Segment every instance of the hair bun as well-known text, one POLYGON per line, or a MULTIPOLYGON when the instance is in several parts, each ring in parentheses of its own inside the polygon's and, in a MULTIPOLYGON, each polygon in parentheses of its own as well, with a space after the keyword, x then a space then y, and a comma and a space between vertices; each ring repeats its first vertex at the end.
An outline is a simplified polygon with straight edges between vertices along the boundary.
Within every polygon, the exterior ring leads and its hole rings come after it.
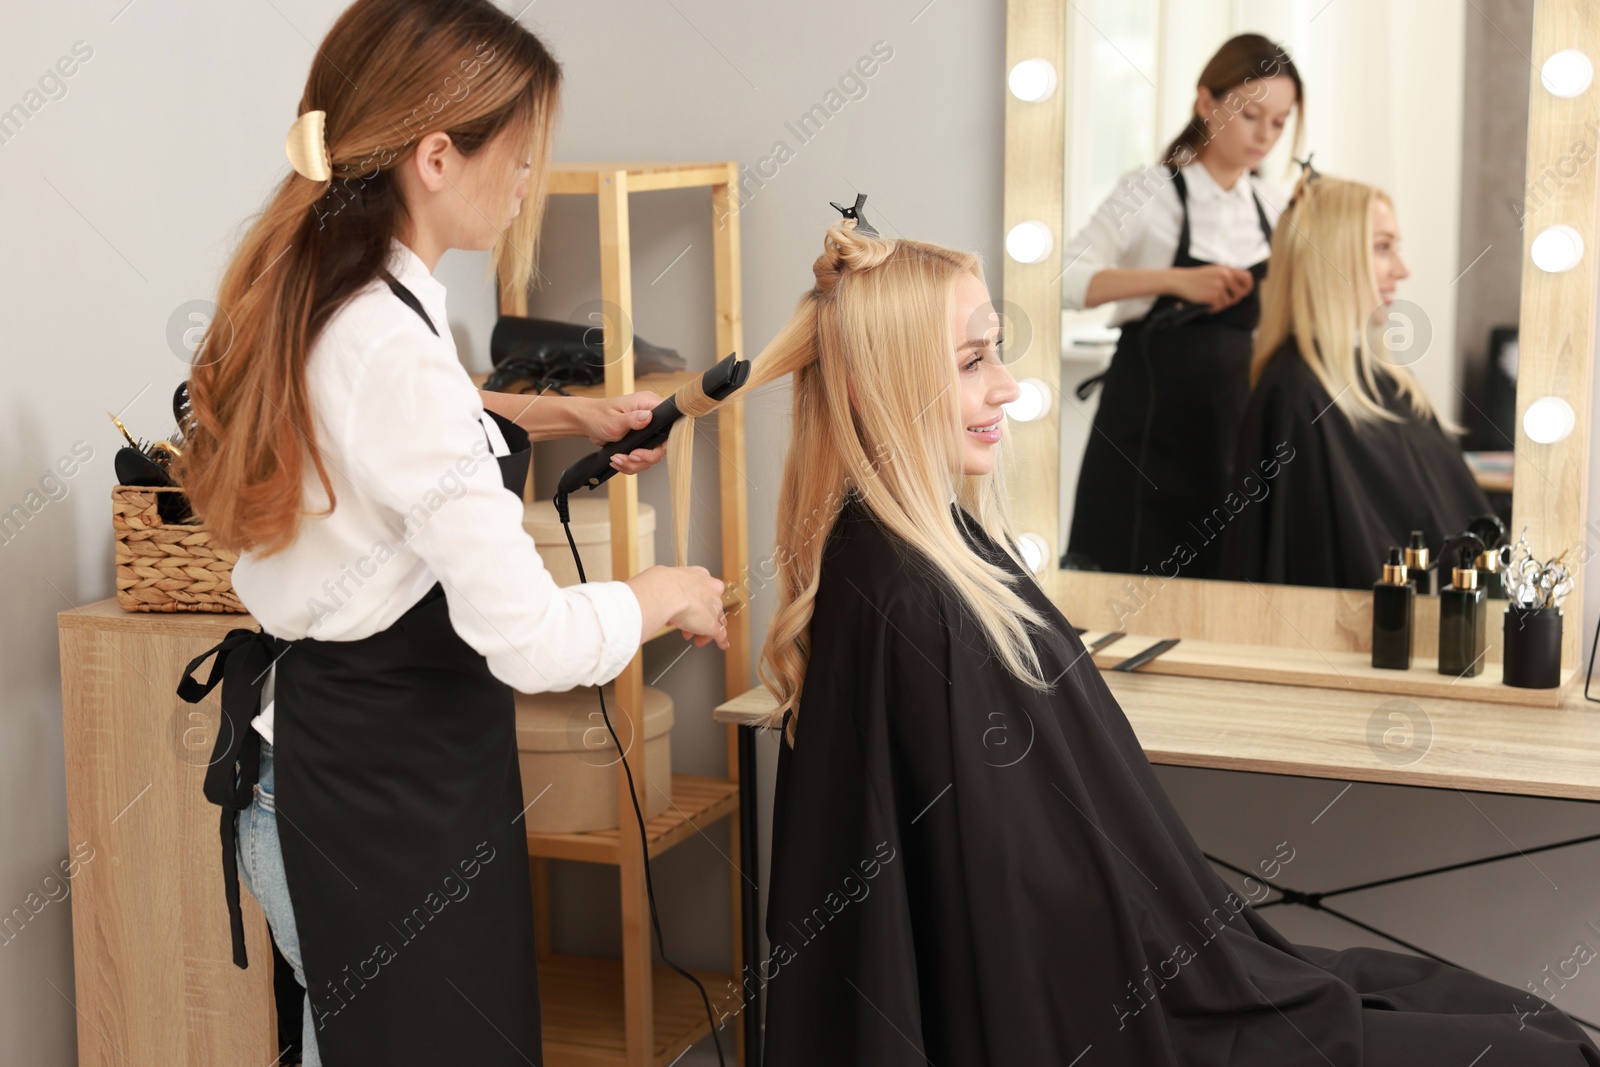
POLYGON ((896 246, 896 240, 880 236, 857 233, 855 219, 838 219, 827 229, 824 239, 824 250, 813 265, 817 291, 824 293, 831 292, 843 271, 867 271, 879 266, 892 254, 896 246))

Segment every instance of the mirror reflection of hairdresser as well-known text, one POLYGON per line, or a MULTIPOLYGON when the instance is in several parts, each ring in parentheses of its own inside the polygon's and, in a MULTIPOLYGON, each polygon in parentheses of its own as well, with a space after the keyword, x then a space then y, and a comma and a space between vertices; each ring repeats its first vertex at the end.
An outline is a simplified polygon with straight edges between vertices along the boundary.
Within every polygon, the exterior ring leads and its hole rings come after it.
POLYGON ((1398 283, 1409 275, 1400 253, 1400 229, 1390 197, 1372 186, 1321 175, 1308 168, 1298 184, 1273 247, 1274 269, 1262 289, 1263 315, 1251 370, 1253 389, 1240 431, 1236 464, 1238 476, 1272 477, 1229 525, 1221 541, 1221 578, 1366 590, 1379 580, 1388 548, 1406 544, 1411 531, 1420 531, 1436 553, 1446 540, 1493 510, 1468 467, 1456 438, 1461 430, 1437 411, 1406 363, 1418 355, 1383 347, 1384 331, 1359 324, 1384 323, 1398 283))
POLYGON ((1128 573, 1169 573, 1180 545, 1183 577, 1213 577, 1217 531, 1207 531, 1203 521, 1228 495, 1236 429, 1247 399, 1252 332, 1259 316, 1258 285, 1264 275, 1281 197, 1256 186, 1255 171, 1279 139, 1292 113, 1305 107, 1300 75, 1283 48, 1264 37, 1245 33, 1226 42, 1202 69, 1192 119, 1165 152, 1161 165, 1128 174, 1064 250, 1063 306, 1079 310, 1117 301, 1110 323, 1122 329, 1114 357, 1100 381, 1101 395, 1080 468, 1064 567, 1128 573))
MULTIPOLYGON (((657 398, 645 393, 610 401, 480 395, 457 355, 434 266, 446 249, 498 250, 503 279, 522 286, 531 272, 561 71, 542 43, 487 0, 359 0, 339 17, 316 53, 288 145, 293 167, 233 256, 189 383, 194 417, 181 481, 218 543, 241 552, 233 581, 264 633, 239 629, 223 679, 224 720, 206 794, 243 795, 236 842, 223 807, 224 876, 234 895, 233 860, 308 994, 303 1039, 306 1065, 518 1065, 542 1062, 535 948, 512 691, 559 691, 615 678, 648 635, 670 622, 700 643, 727 645, 721 582, 699 567, 654 567, 628 580, 558 588, 521 525, 529 439, 576 434, 609 441, 640 425, 657 398)), ((659 449, 618 460, 623 473, 639 472, 662 455, 659 449)), ((246 964, 234 897, 235 963, 246 964)))

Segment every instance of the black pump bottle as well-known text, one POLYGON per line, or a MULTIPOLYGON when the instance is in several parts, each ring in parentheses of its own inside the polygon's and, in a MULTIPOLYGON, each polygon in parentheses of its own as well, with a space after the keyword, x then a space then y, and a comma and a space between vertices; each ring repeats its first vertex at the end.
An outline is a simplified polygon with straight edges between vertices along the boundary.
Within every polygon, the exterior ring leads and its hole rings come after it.
POLYGON ((1408 571, 1400 547, 1391 547, 1381 580, 1374 586, 1372 610, 1372 666, 1376 668, 1405 670, 1410 668, 1412 653, 1412 623, 1416 587, 1408 578, 1408 571))
POLYGON ((1486 590, 1479 585, 1479 573, 1476 563, 1482 552, 1481 541, 1469 534, 1453 540, 1441 555, 1441 563, 1448 558, 1452 563, 1452 584, 1439 592, 1438 670, 1441 674, 1457 677, 1472 677, 1483 673, 1486 657, 1486 590))

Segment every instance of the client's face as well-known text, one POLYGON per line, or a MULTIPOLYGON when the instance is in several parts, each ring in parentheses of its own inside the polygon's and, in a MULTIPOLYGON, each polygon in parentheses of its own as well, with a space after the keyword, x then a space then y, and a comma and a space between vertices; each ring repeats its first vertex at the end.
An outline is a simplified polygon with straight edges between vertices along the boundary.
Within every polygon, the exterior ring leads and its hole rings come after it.
POLYGON ((951 335, 955 340, 955 358, 960 389, 960 408, 964 442, 962 450, 963 475, 986 475, 995 463, 995 449, 1001 439, 1004 414, 1002 406, 1018 398, 1019 389, 1012 375, 1001 362, 1001 320, 992 305, 986 285, 970 272, 957 283, 952 304, 951 335))
POLYGON ((1410 275, 1399 252, 1400 236, 1398 224, 1392 207, 1386 200, 1374 196, 1370 211, 1372 238, 1372 266, 1374 281, 1381 304, 1388 305, 1392 303, 1398 282, 1410 275))

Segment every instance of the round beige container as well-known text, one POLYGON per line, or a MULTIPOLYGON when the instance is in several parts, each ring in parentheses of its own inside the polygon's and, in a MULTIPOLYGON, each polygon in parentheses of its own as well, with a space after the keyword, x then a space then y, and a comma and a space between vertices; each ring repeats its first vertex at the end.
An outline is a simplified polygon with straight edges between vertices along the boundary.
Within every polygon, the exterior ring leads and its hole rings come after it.
MULTIPOLYGON (((618 753, 605 726, 594 687, 579 687, 568 691, 534 694, 516 693, 516 724, 527 827, 530 832, 567 833, 618 828, 618 753)), ((647 819, 663 813, 671 803, 671 762, 670 733, 674 720, 672 699, 664 690, 644 687, 644 715, 646 782, 639 783, 641 804, 647 819)), ((632 749, 626 720, 617 707, 612 683, 604 686, 607 713, 625 747, 632 749)))
MULTIPOLYGON (((569 500, 572 535, 583 561, 585 573, 589 581, 607 581, 612 579, 610 506, 607 496, 586 492, 569 500)), ((578 575, 564 530, 557 516, 553 502, 547 500, 525 503, 523 527, 533 538, 546 567, 561 587, 578 584, 578 575)), ((638 524, 640 571, 655 564, 654 539, 656 520, 654 507, 641 502, 638 506, 638 524)))

